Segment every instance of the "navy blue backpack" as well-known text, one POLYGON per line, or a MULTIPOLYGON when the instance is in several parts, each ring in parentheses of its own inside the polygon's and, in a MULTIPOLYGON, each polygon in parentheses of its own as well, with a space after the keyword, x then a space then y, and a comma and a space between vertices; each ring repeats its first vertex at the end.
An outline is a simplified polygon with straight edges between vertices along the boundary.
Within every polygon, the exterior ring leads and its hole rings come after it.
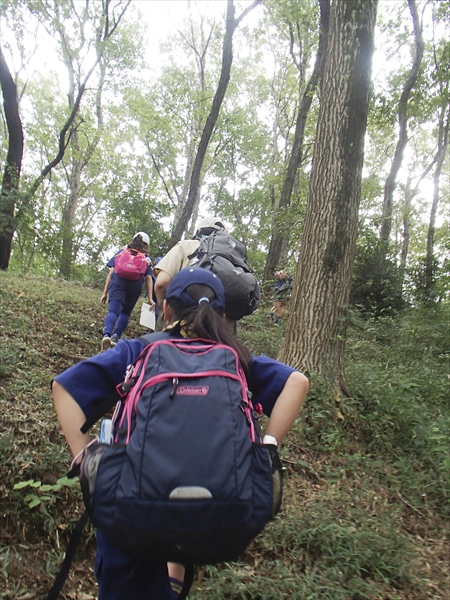
POLYGON ((156 340, 146 346, 118 391, 123 397, 117 406, 113 420, 113 440, 112 444, 94 443, 87 448, 81 466, 80 479, 86 507, 93 524, 123 553, 143 559, 157 559, 188 564, 208 564, 237 559, 251 541, 277 513, 281 505, 282 473, 276 446, 262 445, 255 411, 250 399, 246 379, 233 348, 209 340, 173 338, 159 334, 151 334, 145 338, 156 340))
MULTIPOLYGON (((252 540, 279 511, 282 497, 282 470, 276 446, 262 444, 258 420, 236 352, 231 348, 210 340, 174 338, 163 332, 141 337, 147 344, 118 389, 80 429, 85 432, 112 407, 119 397, 112 421, 112 443, 103 443, 96 440, 85 449, 79 473, 86 511, 78 522, 68 546, 63 564, 46 600, 56 600, 63 586, 88 516, 94 524, 122 553, 145 560, 153 559, 183 563, 187 568, 180 599, 186 598, 194 577, 194 566, 236 560, 252 540)), ((69 475, 79 474, 76 467, 69 475)))

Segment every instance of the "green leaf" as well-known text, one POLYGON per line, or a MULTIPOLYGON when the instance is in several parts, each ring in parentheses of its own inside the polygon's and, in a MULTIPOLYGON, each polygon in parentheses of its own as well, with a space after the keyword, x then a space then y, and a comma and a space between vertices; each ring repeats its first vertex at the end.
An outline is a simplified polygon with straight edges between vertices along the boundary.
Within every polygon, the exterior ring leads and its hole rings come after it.
POLYGON ((69 478, 65 476, 57 480, 57 484, 61 486, 67 486, 72 487, 77 486, 79 482, 78 478, 74 477, 73 478, 69 478))
POLYGON ((27 504, 28 502, 29 508, 33 508, 39 505, 41 502, 40 498, 34 494, 28 494, 24 499, 24 500, 27 504))
POLYGON ((53 491, 57 491, 59 490, 61 486, 57 485, 44 484, 44 485, 41 486, 40 489, 42 492, 53 491))
POLYGON ((28 481, 23 481, 18 483, 14 485, 13 489, 15 490, 22 489, 33 484, 34 482, 34 480, 26 480, 28 481))

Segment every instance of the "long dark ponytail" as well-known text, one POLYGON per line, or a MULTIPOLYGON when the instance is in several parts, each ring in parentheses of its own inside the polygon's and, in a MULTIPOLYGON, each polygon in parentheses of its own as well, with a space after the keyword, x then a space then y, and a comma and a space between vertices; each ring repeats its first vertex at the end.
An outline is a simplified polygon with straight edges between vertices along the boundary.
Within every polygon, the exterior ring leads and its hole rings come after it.
POLYGON ((187 287, 185 291, 197 304, 192 307, 188 307, 178 298, 171 298, 166 300, 174 312, 176 317, 180 322, 178 327, 182 328, 187 334, 200 338, 213 340, 222 343, 231 347, 237 352, 240 363, 249 379, 249 368, 252 357, 251 352, 240 342, 236 338, 229 323, 224 319, 222 311, 213 309, 210 304, 215 298, 215 294, 209 286, 201 284, 193 284, 187 287))

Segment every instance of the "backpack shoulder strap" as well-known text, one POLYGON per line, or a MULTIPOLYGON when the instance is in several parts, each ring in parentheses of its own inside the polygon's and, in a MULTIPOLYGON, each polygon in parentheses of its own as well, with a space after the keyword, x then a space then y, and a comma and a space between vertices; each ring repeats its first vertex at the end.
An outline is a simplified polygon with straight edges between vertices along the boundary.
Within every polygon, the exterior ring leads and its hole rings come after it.
POLYGON ((47 596, 47 600, 55 600, 58 598, 66 579, 77 548, 81 539, 82 533, 88 520, 88 512, 85 510, 73 529, 66 551, 65 556, 60 571, 56 577, 53 585, 47 596))
POLYGON ((194 565, 188 564, 190 565, 184 565, 185 569, 185 572, 183 584, 181 591, 178 597, 178 600, 186 600, 193 583, 195 572, 194 565))
POLYGON ((165 331, 160 331, 162 332, 154 332, 150 333, 140 336, 136 339, 138 339, 147 345, 151 343, 171 337, 170 333, 165 331))
MULTIPOLYGON (((200 254, 201 252, 202 245, 205 240, 199 240, 199 244, 197 248, 190 254, 186 257, 190 260, 191 260, 200 254)), ((206 238, 204 239, 209 239, 207 238, 206 238)))
MULTIPOLYGON (((113 408, 118 401, 122 399, 129 389, 129 384, 125 383, 119 384, 111 394, 92 414, 85 422, 79 430, 83 433, 87 433, 92 426, 111 409, 113 408), (119 392, 118 388, 120 385, 122 394, 122 396, 119 392)), ((154 332, 139 337, 138 339, 147 345, 153 342, 170 337, 168 332, 154 332)))

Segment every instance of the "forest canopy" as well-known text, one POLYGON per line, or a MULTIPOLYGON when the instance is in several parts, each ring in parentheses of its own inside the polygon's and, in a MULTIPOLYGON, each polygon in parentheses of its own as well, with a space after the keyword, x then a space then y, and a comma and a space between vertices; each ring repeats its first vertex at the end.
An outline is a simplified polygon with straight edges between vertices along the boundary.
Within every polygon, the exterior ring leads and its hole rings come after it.
MULTIPOLYGON (((157 2, 111 2, 108 32, 100 3, 67 3, 22 1, 13 3, 2 1, 1 16, 4 61, 17 88, 18 108, 23 128, 24 144, 20 183, 14 193, 13 235, 9 266, 13 270, 63 276, 73 279, 95 280, 109 253, 138 230, 149 231, 153 256, 164 254, 187 200, 194 159, 220 76, 227 2, 175 2, 171 11, 157 2), (41 174, 58 154, 62 131, 72 117, 63 142, 64 156, 43 178, 41 174)), ((365 148, 352 302, 380 309, 430 297, 436 301, 448 295, 448 161, 438 164, 445 155, 448 133, 448 5, 438 2, 415 2, 417 26, 406 2, 379 2, 365 148), (418 27, 421 35, 421 57, 408 95, 405 90, 417 52, 418 27), (383 223, 390 229, 382 262, 376 252, 383 223), (399 113, 407 124, 400 161, 398 145, 402 124, 399 113), (392 195, 386 201, 386 183, 390 176, 392 195), (401 162, 394 174, 393 161, 401 162)), ((261 277, 270 278, 276 268, 287 266, 294 270, 300 250, 320 97, 318 84, 309 89, 310 105, 306 111, 302 99, 315 69, 321 30, 319 3, 287 1, 259 4, 245 15, 233 34, 233 58, 230 79, 203 161, 197 196, 183 234, 191 235, 198 219, 212 212, 226 220, 235 236, 246 242, 253 267, 261 277), (304 122, 301 143, 293 170, 290 196, 283 198, 285 179, 296 141, 296 121, 302 109, 304 122), (273 252, 273 239, 282 231, 280 249, 273 252)), ((6 117, 3 111, 1 158, 6 165, 9 140, 6 117)), ((252 5, 248 2, 235 2, 236 18, 252 5)))

